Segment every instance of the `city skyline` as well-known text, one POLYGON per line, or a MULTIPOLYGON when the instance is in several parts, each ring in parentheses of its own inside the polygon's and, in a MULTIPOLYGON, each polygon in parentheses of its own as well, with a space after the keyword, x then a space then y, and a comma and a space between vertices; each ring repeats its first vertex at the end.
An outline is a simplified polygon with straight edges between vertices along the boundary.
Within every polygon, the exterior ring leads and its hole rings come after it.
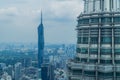
POLYGON ((50 43, 76 43, 76 35, 75 31, 76 21, 76 16, 80 14, 81 11, 82 13, 83 7, 83 1, 81 0, 50 0, 52 1, 44 0, 34 0, 36 1, 30 0, 15 0, 11 1, 3 0, 5 1, 1 1, 0 10, 0 21, 1 25, 0 30, 0 42, 37 42, 37 26, 39 25, 40 21, 40 13, 42 8, 43 13, 43 17, 45 28, 45 42, 50 43))

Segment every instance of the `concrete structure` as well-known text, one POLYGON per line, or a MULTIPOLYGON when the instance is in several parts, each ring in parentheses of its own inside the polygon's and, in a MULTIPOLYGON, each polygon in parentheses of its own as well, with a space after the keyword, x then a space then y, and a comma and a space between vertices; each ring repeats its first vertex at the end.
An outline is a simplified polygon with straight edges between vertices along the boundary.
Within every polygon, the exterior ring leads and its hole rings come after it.
POLYGON ((77 44, 76 57, 73 59, 75 60, 70 60, 68 63, 68 76, 69 80, 120 80, 120 0, 84 0, 84 12, 78 16, 78 24, 76 29, 77 31, 77 44))

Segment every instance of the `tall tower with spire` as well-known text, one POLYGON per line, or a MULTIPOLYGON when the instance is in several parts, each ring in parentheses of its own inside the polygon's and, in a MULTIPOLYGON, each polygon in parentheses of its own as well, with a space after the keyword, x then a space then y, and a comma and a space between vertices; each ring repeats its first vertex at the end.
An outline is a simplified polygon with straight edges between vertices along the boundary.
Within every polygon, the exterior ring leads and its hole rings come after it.
POLYGON ((84 12, 79 15, 77 19, 78 23, 76 28, 77 32, 77 40, 76 57, 68 62, 68 74, 69 80, 120 80, 120 0, 84 0, 84 12))
POLYGON ((41 13, 41 22, 39 26, 38 27, 38 68, 41 68, 42 63, 43 63, 44 49, 44 29, 42 17, 42 11, 41 13))
POLYGON ((38 68, 41 69, 41 74, 40 75, 42 80, 54 80, 54 76, 53 73, 54 75, 54 70, 52 65, 47 61, 46 60, 44 56, 45 56, 44 53, 44 29, 42 15, 42 11, 41 14, 41 22, 39 26, 38 27, 38 68))

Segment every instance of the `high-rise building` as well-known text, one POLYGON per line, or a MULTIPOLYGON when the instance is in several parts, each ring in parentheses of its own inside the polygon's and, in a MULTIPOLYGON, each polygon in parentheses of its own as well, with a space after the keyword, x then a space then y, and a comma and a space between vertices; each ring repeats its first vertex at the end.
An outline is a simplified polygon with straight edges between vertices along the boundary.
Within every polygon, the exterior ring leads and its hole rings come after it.
POLYGON ((41 14, 41 22, 39 26, 38 27, 38 67, 41 68, 41 65, 43 62, 44 48, 44 29, 42 21, 42 12, 41 14))
POLYGON ((24 66, 22 67, 28 68, 26 67, 31 67, 32 63, 32 62, 31 58, 26 58, 21 60, 23 60, 22 65, 24 66))
POLYGON ((42 64, 41 72, 41 76, 42 80, 54 80, 54 65, 51 63, 47 62, 42 64))
POLYGON ((15 80, 20 80, 20 79, 22 76, 21 72, 22 66, 23 65, 19 62, 15 64, 15 69, 14 76, 15 80))
POLYGON ((68 62, 68 76, 69 80, 120 80, 120 0, 84 0, 84 12, 79 15, 78 18, 77 33, 77 42, 76 57, 68 62))
POLYGON ((8 74, 9 75, 13 78, 13 66, 12 65, 8 65, 7 69, 6 70, 6 71, 8 74))
MULTIPOLYGON (((53 79, 54 77, 54 70, 52 65, 51 67, 51 64, 47 62, 49 61, 47 56, 47 59, 45 59, 44 52, 44 29, 42 21, 42 12, 41 15, 41 23, 38 28, 38 68, 40 69, 41 67, 41 72, 40 72, 42 80, 55 80, 53 79)), ((39 74, 38 73, 38 75, 39 75, 39 74)))

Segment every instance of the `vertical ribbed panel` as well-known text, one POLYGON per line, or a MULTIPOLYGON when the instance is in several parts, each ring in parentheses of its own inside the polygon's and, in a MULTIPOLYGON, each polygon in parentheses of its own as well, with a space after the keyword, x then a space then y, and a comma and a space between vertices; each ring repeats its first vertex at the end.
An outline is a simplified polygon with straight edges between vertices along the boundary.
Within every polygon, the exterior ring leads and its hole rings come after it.
POLYGON ((120 0, 84 0, 84 13, 89 13, 87 14, 94 12, 99 12, 102 11, 100 12, 105 11, 109 12, 112 11, 120 11, 120 0))
POLYGON ((95 3, 95 9, 96 13, 98 11, 100 11, 100 0, 96 0, 95 3))

